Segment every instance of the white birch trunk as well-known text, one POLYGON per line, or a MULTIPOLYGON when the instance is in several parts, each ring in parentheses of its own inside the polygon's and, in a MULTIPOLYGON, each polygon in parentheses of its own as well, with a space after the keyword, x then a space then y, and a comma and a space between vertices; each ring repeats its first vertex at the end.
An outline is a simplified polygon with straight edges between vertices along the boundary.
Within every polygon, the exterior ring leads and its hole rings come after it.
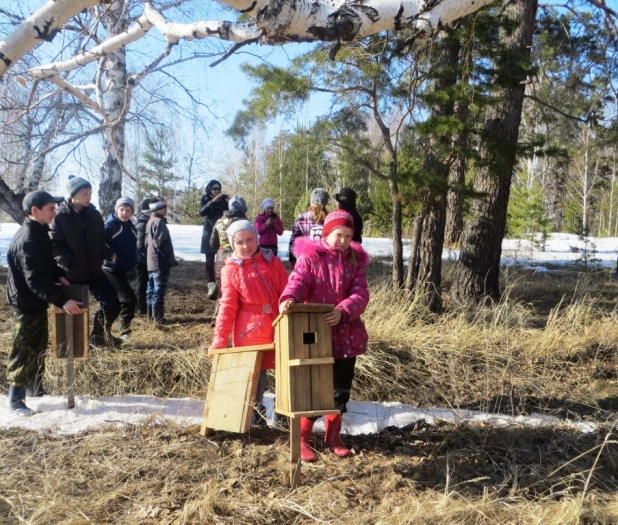
MULTIPOLYGON (((99 205, 104 216, 114 211, 115 201, 121 197, 122 187, 122 165, 124 160, 125 138, 125 118, 119 118, 123 112, 127 95, 127 76, 125 47, 121 47, 106 57, 101 59, 100 66, 100 73, 97 83, 97 97, 100 104, 107 116, 107 121, 119 121, 103 133, 103 160, 100 170, 99 205)), ((112 38, 124 31, 123 4, 122 0, 114 0, 107 9, 104 18, 104 24, 107 31, 107 38, 112 38)))

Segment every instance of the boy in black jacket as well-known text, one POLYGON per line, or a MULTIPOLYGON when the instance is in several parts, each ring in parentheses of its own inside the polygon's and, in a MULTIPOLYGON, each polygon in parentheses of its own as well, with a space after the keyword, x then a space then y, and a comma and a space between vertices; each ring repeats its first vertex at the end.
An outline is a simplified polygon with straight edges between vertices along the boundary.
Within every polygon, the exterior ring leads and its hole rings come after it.
POLYGON ((148 318, 152 320, 155 325, 165 324, 164 314, 165 308, 165 298, 171 267, 178 266, 174 253, 172 242, 165 215, 167 214, 167 202, 162 201, 150 204, 151 215, 147 224, 145 242, 147 253, 147 263, 149 278, 147 294, 148 318))
POLYGON ((112 335, 111 326, 120 313, 120 306, 116 290, 102 271, 105 252, 104 220, 98 210, 91 204, 92 188, 91 184, 83 178, 70 176, 68 184, 70 195, 59 207, 57 216, 52 223, 50 235, 52 241, 54 256, 58 264, 66 273, 71 283, 88 285, 90 291, 99 303, 99 308, 95 313, 90 342, 94 346, 106 346, 119 347, 123 340, 112 335))
POLYGON ((7 298, 13 309, 13 345, 7 364, 7 380, 9 384, 9 407, 20 415, 30 415, 34 413, 25 403, 26 394, 37 397, 44 395, 42 380, 45 368, 44 354, 48 343, 48 323, 47 310, 49 302, 71 314, 81 313, 82 304, 67 297, 57 282, 65 286, 69 285, 62 270, 58 267, 54 259, 48 226, 56 215, 56 204, 63 200, 43 191, 36 191, 27 194, 23 201, 23 209, 27 215, 24 222, 11 241, 7 255, 8 268, 7 291, 7 298))

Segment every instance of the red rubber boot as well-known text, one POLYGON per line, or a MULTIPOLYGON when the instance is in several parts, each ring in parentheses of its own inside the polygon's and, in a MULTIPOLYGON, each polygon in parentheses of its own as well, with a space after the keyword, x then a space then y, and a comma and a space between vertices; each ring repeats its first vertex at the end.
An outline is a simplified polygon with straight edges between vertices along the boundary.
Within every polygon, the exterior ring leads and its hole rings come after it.
POLYGON ((340 438, 340 434, 342 422, 341 415, 325 415, 325 429, 326 431, 324 440, 328 445, 335 456, 343 458, 347 457, 351 454, 351 450, 347 448, 340 438))
POLYGON ((317 456, 315 450, 310 446, 309 441, 312 431, 314 425, 314 421, 304 417, 301 417, 300 423, 301 427, 301 457, 302 461, 307 462, 314 462, 317 460, 317 456))

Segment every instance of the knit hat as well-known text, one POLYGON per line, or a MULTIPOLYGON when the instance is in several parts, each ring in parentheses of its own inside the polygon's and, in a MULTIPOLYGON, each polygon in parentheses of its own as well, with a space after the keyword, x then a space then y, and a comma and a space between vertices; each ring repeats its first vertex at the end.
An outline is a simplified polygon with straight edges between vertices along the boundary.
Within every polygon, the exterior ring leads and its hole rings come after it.
POLYGON ((76 193, 85 188, 92 188, 91 183, 85 179, 78 177, 74 175, 69 175, 68 179, 69 179, 68 185, 69 193, 71 199, 76 193))
POLYGON ((149 212, 150 210, 150 204, 154 202, 158 202, 159 200, 158 198, 154 197, 146 197, 141 203, 141 211, 144 212, 149 212))
POLYGON ((245 213, 247 210, 247 206, 245 200, 241 196, 235 195, 231 197, 228 203, 228 207, 230 211, 239 211, 245 213))
POLYGON ((322 238, 327 238, 328 236, 335 228, 343 226, 349 228, 354 232, 354 223, 353 218, 351 214, 343 210, 336 210, 331 212, 326 216, 323 227, 322 232, 322 238))
POLYGON ((205 190, 208 194, 213 186, 217 185, 220 187, 222 186, 220 182, 218 180, 214 179, 213 179, 209 181, 205 187, 205 190))
POLYGON ((152 202, 149 206, 150 213, 151 212, 155 212, 159 210, 167 207, 167 202, 160 200, 156 202, 152 202))
POLYGON ((134 200, 128 197, 120 197, 116 202, 114 210, 117 211, 119 207, 124 206, 129 206, 134 213, 135 209, 135 205, 134 200))
POLYGON ((316 188, 311 192, 310 203, 312 205, 318 205, 327 206, 330 197, 328 191, 322 188, 316 188))
POLYGON ((356 203, 357 194, 353 189, 349 188, 342 188, 335 196, 336 201, 341 203, 351 205, 349 206, 354 206, 356 203))
POLYGON ((258 233, 256 229, 250 221, 246 220, 236 220, 230 224, 226 231, 230 245, 230 246, 234 247, 233 240, 235 234, 241 231, 246 230, 251 231, 257 241, 258 237, 258 233))
POLYGON ((271 207, 275 208, 277 206, 276 205, 275 201, 271 198, 267 198, 263 200, 261 204, 261 209, 263 210, 269 207, 271 207))

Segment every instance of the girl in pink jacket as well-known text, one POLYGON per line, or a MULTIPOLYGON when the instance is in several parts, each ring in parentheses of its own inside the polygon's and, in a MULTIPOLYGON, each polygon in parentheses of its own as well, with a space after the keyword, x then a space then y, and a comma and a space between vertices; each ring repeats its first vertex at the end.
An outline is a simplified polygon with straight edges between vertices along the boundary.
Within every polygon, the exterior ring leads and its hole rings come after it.
POLYGON ((263 213, 257 216, 255 220, 255 226, 259 234, 259 244, 261 248, 270 249, 276 256, 278 253, 278 236, 282 235, 284 231, 282 222, 280 216, 275 213, 275 201, 270 198, 265 198, 261 205, 263 213))
MULTIPOLYGON (((231 223, 226 232, 234 253, 226 259, 225 264, 221 271, 221 294, 211 349, 227 348, 230 335, 233 335, 233 346, 238 347, 274 343, 274 329, 272 325, 278 313, 278 300, 287 283, 288 276, 281 260, 270 251, 260 249, 258 245, 258 234, 253 225, 247 220, 239 220, 231 223)), ((264 416, 263 397, 266 385, 266 370, 275 367, 274 351, 263 352, 261 370, 256 397, 256 411, 264 416)))
MULTIPOLYGON (((352 242, 354 224, 352 216, 347 211, 337 210, 328 214, 324 222, 321 241, 298 237, 293 248, 298 259, 280 300, 280 313, 287 313, 291 302, 334 304, 336 309, 324 315, 324 319, 332 328, 332 347, 334 360, 334 388, 335 408, 345 414, 353 379, 356 357, 366 352, 368 336, 360 316, 365 310, 370 298, 365 276, 365 270, 370 258, 359 244, 352 242)), ((339 457, 347 457, 351 452, 340 439, 341 415, 325 415, 326 441, 334 454, 339 457)), ((315 451, 309 446, 309 440, 316 418, 301 418, 301 457, 303 461, 313 461, 317 459, 315 451)))

